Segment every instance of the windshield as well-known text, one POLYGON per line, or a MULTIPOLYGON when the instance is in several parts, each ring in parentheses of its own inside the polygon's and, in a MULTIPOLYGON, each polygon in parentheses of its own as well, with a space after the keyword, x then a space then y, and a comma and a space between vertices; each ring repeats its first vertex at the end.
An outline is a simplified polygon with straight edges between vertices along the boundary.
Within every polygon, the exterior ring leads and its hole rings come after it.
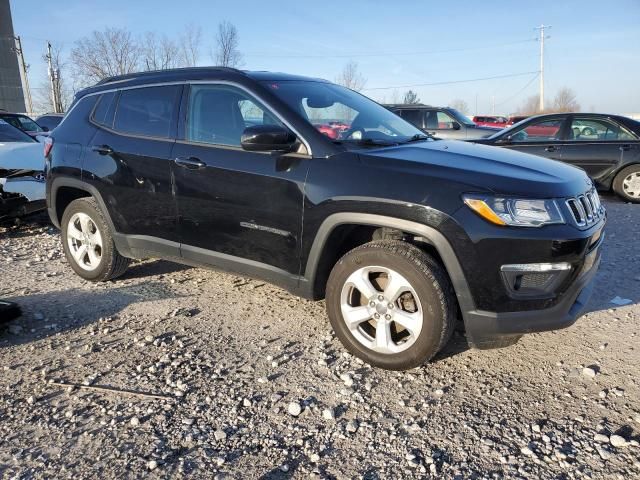
POLYGON ((379 145, 403 143, 409 141, 428 138, 418 129, 385 108, 366 97, 344 87, 329 83, 309 81, 270 81, 263 83, 266 87, 298 113, 321 133, 337 143, 348 143, 375 144, 379 145))
POLYGON ((451 108, 447 108, 446 110, 457 122, 468 126, 472 126, 476 125, 475 123, 466 116, 460 112, 455 109, 451 108))
POLYGON ((5 116, 0 116, 0 118, 16 128, 17 128, 23 131, 36 132, 42 132, 43 130, 37 123, 30 118, 24 115, 3 115, 5 116))
POLYGON ((35 142, 35 140, 25 133, 10 125, 6 122, 0 119, 0 143, 19 142, 35 142))

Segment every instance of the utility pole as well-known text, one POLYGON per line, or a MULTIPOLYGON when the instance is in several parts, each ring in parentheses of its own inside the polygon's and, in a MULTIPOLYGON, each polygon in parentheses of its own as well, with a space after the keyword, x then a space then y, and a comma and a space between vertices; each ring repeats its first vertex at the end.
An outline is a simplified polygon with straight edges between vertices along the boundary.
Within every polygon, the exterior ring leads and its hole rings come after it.
POLYGON ((21 74, 27 101, 27 106, 29 110, 29 114, 33 114, 33 110, 32 99, 28 80, 27 69, 27 65, 25 64, 21 40, 20 36, 16 36, 15 39, 16 45, 15 49, 19 59, 21 74))
POLYGON ((546 26, 542 23, 539 27, 534 28, 540 31, 539 42, 540 40, 540 83, 539 106, 539 110, 541 113, 544 109, 544 44, 545 38, 550 38, 545 36, 545 28, 551 28, 551 26, 546 26))
POLYGON ((52 48, 50 42, 47 42, 47 53, 45 56, 48 62, 48 74, 50 81, 52 106, 55 113, 61 113, 61 103, 58 97, 59 91, 58 84, 59 86, 59 73, 53 67, 53 62, 51 50, 52 48))

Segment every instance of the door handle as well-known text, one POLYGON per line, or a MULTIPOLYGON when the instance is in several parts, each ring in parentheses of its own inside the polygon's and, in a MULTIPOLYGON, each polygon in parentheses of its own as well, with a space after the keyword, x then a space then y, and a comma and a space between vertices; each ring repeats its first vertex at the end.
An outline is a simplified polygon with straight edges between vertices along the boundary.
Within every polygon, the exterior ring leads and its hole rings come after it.
POLYGON ((629 151, 631 148, 631 146, 629 145, 623 145, 619 147, 620 151, 629 151))
POLYGON ((554 152, 560 149, 560 148, 552 145, 545 148, 545 151, 550 152, 554 152))
POLYGON ((195 157, 178 157, 173 161, 179 166, 190 169, 198 169, 202 168, 207 165, 199 159, 195 157))
POLYGON ((110 155, 114 153, 114 151, 110 146, 106 145, 95 145, 91 147, 92 151, 97 153, 101 155, 110 155))

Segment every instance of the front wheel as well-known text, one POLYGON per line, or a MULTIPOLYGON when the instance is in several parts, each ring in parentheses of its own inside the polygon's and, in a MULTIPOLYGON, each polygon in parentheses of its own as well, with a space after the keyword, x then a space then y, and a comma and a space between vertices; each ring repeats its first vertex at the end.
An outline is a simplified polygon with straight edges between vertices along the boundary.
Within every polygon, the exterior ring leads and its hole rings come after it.
POLYGON ((80 198, 70 203, 64 212, 61 224, 63 249, 68 262, 74 271, 81 277, 87 280, 96 282, 103 281, 118 277, 126 271, 130 260, 120 255, 115 246, 113 240, 112 233, 101 211, 93 198, 80 198))
POLYGON ((372 365, 391 370, 407 370, 429 362, 448 341, 453 331, 456 315, 455 296, 448 277, 442 266, 430 256, 416 247, 405 242, 384 240, 367 243, 347 253, 334 267, 328 280, 326 297, 327 313, 336 335, 350 352, 372 365))
POLYGON ((640 203, 640 164, 631 165, 621 170, 614 179, 613 184, 613 191, 624 200, 635 203, 640 203))

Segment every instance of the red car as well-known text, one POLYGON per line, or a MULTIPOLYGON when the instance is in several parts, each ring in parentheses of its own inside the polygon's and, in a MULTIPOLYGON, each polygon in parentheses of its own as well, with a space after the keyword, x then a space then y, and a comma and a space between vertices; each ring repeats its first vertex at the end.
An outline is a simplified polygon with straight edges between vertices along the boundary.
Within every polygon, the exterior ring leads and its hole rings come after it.
POLYGON ((501 116, 474 116, 472 121, 478 125, 483 126, 496 127, 503 128, 507 126, 508 118, 501 116))
POLYGON ((339 135, 339 134, 338 130, 327 124, 314 124, 313 126, 321 133, 325 135, 329 138, 333 140, 334 140, 338 139, 339 135))
POLYGON ((521 121, 529 117, 527 116, 510 116, 507 121, 506 126, 510 126, 520 122, 521 121))

